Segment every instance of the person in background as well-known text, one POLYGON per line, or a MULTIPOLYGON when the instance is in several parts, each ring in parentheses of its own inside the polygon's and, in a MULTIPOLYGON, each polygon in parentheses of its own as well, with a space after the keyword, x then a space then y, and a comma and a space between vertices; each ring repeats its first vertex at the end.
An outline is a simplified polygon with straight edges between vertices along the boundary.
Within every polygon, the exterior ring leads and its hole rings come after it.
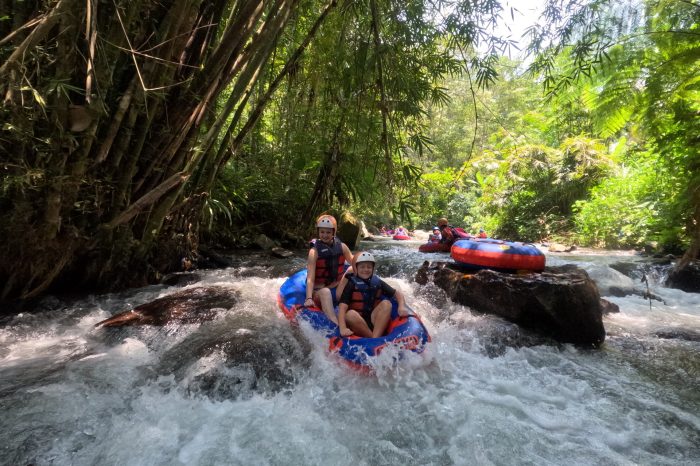
POLYGON ((395 230, 394 234, 396 235, 405 236, 409 236, 409 234, 407 230, 402 226, 400 226, 395 230))
POLYGON ((482 228, 481 228, 477 236, 479 238, 487 238, 488 236, 484 229, 482 228))
POLYGON ((446 244, 451 245, 456 240, 455 236, 453 232, 453 228, 448 222, 447 218, 440 218, 437 223, 441 234, 440 242, 446 244))
POLYGON ((429 236, 428 239, 429 242, 433 242, 438 243, 441 241, 442 237, 440 230, 438 226, 434 226, 436 227, 433 227, 432 232, 429 236))
POLYGON ((304 302, 304 307, 320 306, 327 317, 333 322, 337 324, 338 322, 334 309, 338 294, 342 292, 341 280, 345 271, 345 262, 351 263, 353 257, 349 248, 336 237, 337 223, 334 217, 330 215, 321 215, 317 220, 316 224, 318 238, 311 241, 307 261, 306 298, 304 302))
POLYGON ((349 336, 354 334, 360 337, 370 338, 377 338, 383 336, 391 318, 392 302, 388 299, 395 297, 398 304, 398 314, 405 317, 408 313, 404 297, 400 291, 396 290, 379 278, 374 272, 376 264, 374 256, 368 252, 359 252, 354 257, 352 263, 353 273, 346 273, 347 283, 339 300, 338 324, 341 336, 349 336))

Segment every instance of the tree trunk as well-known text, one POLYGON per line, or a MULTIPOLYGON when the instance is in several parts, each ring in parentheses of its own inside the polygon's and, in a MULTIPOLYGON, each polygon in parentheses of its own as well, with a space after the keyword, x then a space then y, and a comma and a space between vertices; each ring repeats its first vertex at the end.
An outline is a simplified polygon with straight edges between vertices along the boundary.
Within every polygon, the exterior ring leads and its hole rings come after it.
POLYGON ((0 264, 1 300, 39 295, 55 282, 89 284, 99 289, 140 282, 155 269, 147 263, 156 257, 164 223, 170 217, 169 236, 178 228, 191 228, 182 215, 195 216, 204 196, 198 196, 190 209, 179 209, 176 216, 168 216, 185 196, 187 179, 204 163, 202 152, 194 149, 201 144, 212 145, 231 113, 240 107, 247 90, 254 88, 279 36, 298 7, 298 0, 175 0, 165 4, 140 0, 117 0, 109 2, 66 0, 45 0, 43 10, 31 2, 0 2, 0 6, 13 20, 0 22, 0 91, 5 102, 0 110, 7 128, 0 143, 0 156, 10 188, 0 193, 0 212, 5 220, 0 226, 0 264), (214 113, 215 103, 226 89, 233 89, 230 105, 223 109, 225 114, 214 113), (201 141, 202 125, 211 115, 213 123, 201 141), (71 119, 74 111, 85 116, 80 126, 71 119), (228 20, 222 17, 225 11, 232 11, 228 20))
POLYGON ((688 234, 689 234, 691 241, 689 247, 676 265, 675 272, 680 272, 689 266, 694 260, 698 259, 700 252, 700 185, 696 185, 696 186, 689 188, 690 195, 693 211, 687 223, 688 234))

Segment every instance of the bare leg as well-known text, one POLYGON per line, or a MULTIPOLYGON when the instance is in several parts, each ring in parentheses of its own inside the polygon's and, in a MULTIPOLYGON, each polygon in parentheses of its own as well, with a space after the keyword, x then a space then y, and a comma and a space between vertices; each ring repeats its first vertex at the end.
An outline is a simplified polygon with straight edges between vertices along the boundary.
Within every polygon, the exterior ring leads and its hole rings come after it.
POLYGON ((372 337, 377 338, 383 336, 388 325, 391 315, 391 310, 392 306, 390 301, 384 300, 377 305, 373 311, 371 317, 373 325, 372 337))
POLYGON ((338 324, 337 316, 335 315, 332 297, 330 289, 326 288, 322 288, 314 292, 317 298, 321 305, 321 308, 326 315, 333 323, 338 324))
POLYGON ((360 337, 367 338, 372 337, 372 333, 368 326, 366 322, 358 312, 354 310, 349 310, 346 314, 346 322, 348 327, 352 330, 354 334, 360 337))

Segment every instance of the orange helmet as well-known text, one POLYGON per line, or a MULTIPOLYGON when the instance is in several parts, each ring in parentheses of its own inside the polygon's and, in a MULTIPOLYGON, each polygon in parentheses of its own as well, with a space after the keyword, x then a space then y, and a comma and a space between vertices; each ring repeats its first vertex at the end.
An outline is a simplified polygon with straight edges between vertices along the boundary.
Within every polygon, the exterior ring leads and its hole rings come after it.
POLYGON ((367 262, 372 262, 376 267, 376 261, 374 257, 371 253, 362 251, 364 252, 359 252, 354 255, 353 259, 351 264, 356 274, 356 267, 358 263, 367 262))
POLYGON ((446 226, 448 225, 448 221, 447 218, 440 218, 437 223, 438 223, 438 226, 446 226))
POLYGON ((330 228, 334 230, 334 233, 337 229, 337 224, 336 220, 333 216, 324 214, 320 216, 317 220, 316 225, 317 228, 330 228))

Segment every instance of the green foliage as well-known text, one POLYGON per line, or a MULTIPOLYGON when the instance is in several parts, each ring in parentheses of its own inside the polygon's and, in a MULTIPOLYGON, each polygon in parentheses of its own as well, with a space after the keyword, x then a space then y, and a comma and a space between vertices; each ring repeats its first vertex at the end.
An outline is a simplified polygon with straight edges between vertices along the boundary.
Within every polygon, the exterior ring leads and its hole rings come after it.
MULTIPOLYGON (((341 207, 409 224, 417 220, 424 209, 416 196, 427 157, 431 157, 435 145, 431 132, 431 118, 425 108, 448 106, 450 97, 443 79, 462 73, 468 64, 479 85, 491 83, 498 74, 495 70, 495 55, 489 51, 482 59, 470 52, 479 42, 494 50, 488 30, 500 8, 499 1, 489 0, 449 11, 443 2, 377 0, 379 44, 374 41, 375 20, 368 2, 352 1, 340 3, 337 11, 328 18, 301 60, 275 95, 241 151, 225 170, 236 175, 223 175, 248 202, 239 208, 243 222, 253 221, 260 225, 299 226, 299 215, 313 217, 314 212, 341 207), (438 11, 447 15, 443 25, 434 21, 438 11), (382 144, 386 122, 389 155, 382 144), (456 52, 457 48, 470 54, 461 58, 456 52), (381 109, 385 104, 388 117, 385 122, 381 109)), ((306 19, 314 17, 317 6, 310 2, 300 6, 298 27, 287 29, 266 72, 271 80, 279 71, 307 28, 306 19)), ((220 228, 226 229, 225 218, 221 217, 220 228)), ((224 199, 218 192, 215 199, 224 199)))
POLYGON ((679 228, 673 224, 674 214, 668 207, 674 205, 679 191, 672 174, 667 171, 664 164, 651 154, 636 154, 629 165, 621 165, 614 175, 606 179, 600 185, 592 188, 590 200, 576 201, 574 220, 579 243, 584 245, 613 248, 632 248, 644 246, 646 242, 657 241, 667 244, 675 244, 678 240, 679 228))

